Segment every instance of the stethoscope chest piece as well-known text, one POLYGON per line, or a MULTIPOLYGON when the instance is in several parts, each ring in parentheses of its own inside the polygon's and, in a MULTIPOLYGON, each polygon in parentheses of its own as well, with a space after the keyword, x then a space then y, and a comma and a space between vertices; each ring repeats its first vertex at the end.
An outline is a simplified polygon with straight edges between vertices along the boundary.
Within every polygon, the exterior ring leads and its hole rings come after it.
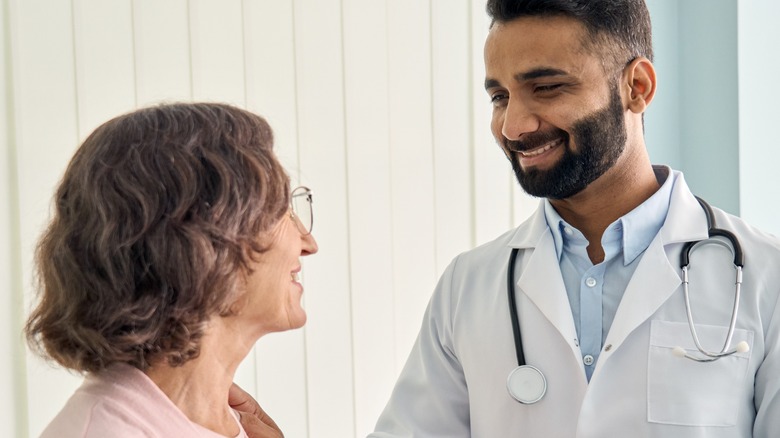
POLYGON ((526 404, 532 404, 537 402, 542 399, 546 392, 547 386, 546 379, 540 370, 530 365, 523 365, 515 368, 509 375, 507 381, 507 389, 512 398, 521 403, 526 404))

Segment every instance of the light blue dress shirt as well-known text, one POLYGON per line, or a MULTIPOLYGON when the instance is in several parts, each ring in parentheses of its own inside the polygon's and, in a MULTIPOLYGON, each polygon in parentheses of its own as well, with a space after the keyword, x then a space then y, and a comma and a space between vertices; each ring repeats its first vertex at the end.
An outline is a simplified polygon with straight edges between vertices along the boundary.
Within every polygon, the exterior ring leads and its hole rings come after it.
POLYGON ((545 218, 552 232, 561 271, 571 307, 587 378, 589 382, 625 290, 644 252, 661 228, 667 215, 675 178, 668 167, 653 167, 661 188, 633 210, 609 225, 603 234, 601 242, 606 256, 600 264, 593 265, 587 253, 588 242, 582 233, 563 220, 547 199, 544 203, 545 218))

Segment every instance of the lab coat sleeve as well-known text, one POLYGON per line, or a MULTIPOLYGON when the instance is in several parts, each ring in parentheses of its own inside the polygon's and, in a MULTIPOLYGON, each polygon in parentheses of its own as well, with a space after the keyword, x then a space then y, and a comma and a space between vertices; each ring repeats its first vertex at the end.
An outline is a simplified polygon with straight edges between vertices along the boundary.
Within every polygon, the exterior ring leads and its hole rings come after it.
POLYGON ((753 438, 772 438, 777 437, 780 430, 780 299, 774 303, 774 309, 765 336, 765 346, 764 359, 756 373, 754 399, 756 407, 756 416, 753 431, 753 438))
POLYGON ((425 312, 421 329, 405 366, 395 386, 390 399, 378 421, 375 432, 368 436, 374 438, 427 437, 469 437, 469 408, 467 387, 463 371, 453 346, 453 309, 455 305, 453 298, 452 279, 457 262, 456 258, 445 271, 437 286, 425 312))

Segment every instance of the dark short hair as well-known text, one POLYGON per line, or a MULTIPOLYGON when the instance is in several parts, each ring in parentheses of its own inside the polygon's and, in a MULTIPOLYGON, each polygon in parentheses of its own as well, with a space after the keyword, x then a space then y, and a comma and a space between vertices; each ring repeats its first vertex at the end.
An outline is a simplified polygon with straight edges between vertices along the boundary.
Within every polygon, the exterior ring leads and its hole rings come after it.
POLYGON ((538 16, 562 16, 574 19, 582 23, 588 32, 589 41, 585 41, 597 49, 604 50, 613 63, 623 66, 642 55, 652 61, 653 57, 651 22, 649 12, 644 0, 488 0, 486 10, 493 23, 500 22, 508 22, 521 17, 538 16))
POLYGON ((174 367, 198 356, 205 325, 214 315, 230 316, 231 306, 239 296, 238 273, 268 247, 269 231, 287 211, 289 203, 289 178, 273 153, 272 130, 263 118, 244 110, 224 104, 184 103, 151 107, 114 118, 97 128, 81 145, 70 162, 55 195, 53 217, 37 246, 36 261, 39 300, 24 328, 31 347, 69 369, 94 373, 114 363, 126 363, 143 370, 163 360, 174 367))

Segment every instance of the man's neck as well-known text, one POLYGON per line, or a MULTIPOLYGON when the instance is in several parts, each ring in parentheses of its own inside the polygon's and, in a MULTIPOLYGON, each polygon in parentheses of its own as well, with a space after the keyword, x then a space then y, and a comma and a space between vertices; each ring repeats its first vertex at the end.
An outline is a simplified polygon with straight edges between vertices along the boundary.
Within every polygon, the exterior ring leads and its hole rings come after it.
POLYGON ((588 254, 593 264, 597 264, 604 260, 604 253, 601 243, 602 235, 608 226, 641 204, 656 192, 660 186, 649 162, 644 166, 622 170, 614 168, 594 182, 581 192, 569 198, 561 200, 550 200, 552 205, 563 219, 581 232, 589 242, 588 254))

